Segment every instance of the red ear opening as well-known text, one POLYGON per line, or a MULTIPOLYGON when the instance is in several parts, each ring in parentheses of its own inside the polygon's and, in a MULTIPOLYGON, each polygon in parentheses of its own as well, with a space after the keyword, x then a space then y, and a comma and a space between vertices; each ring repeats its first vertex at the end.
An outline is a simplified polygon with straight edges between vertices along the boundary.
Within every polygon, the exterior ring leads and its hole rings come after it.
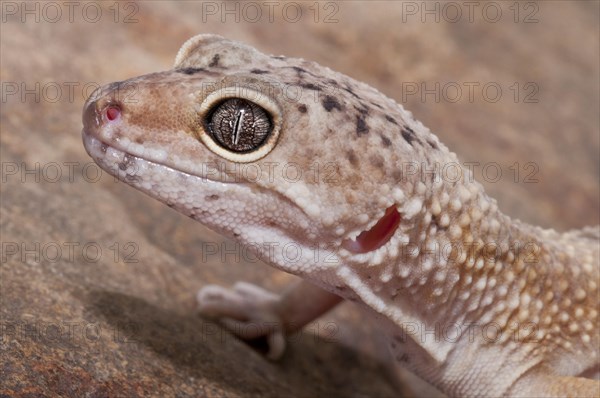
POLYGON ((347 239, 342 242, 342 247, 351 252, 356 254, 369 252, 377 249, 386 244, 394 234, 401 222, 401 217, 395 206, 395 204, 387 209, 384 215, 370 230, 361 232, 355 240, 347 239))

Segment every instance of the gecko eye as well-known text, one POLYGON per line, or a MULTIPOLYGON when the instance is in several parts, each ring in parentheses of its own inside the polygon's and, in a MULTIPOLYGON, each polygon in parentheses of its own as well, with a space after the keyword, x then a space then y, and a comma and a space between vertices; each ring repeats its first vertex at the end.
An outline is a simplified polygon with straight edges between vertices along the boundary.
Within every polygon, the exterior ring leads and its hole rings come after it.
POLYGON ((265 141, 272 129, 272 122, 266 111, 258 105, 245 99, 235 98, 230 98, 216 105, 214 109, 208 116, 207 125, 209 133, 218 144, 224 148, 237 153, 243 153, 252 151, 261 146, 265 141))
MULTIPOLYGON (((211 93, 202 100, 197 109, 199 120, 195 124, 196 137, 210 150, 219 156, 232 162, 243 163, 253 162, 265 156, 275 148, 282 129, 283 119, 282 109, 276 101, 268 95, 259 90, 241 85, 237 84, 233 86, 226 86, 211 93)), ((201 91, 198 97, 203 98, 201 91)))

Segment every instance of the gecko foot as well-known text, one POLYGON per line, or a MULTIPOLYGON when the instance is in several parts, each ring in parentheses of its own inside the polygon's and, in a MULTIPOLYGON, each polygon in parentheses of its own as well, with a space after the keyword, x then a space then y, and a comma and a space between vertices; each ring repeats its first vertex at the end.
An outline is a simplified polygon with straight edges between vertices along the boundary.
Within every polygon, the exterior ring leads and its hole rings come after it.
POLYGON ((272 360, 280 359, 285 349, 284 325, 281 316, 276 312, 277 304, 281 300, 280 296, 250 283, 238 282, 230 289, 215 285, 208 285, 199 290, 197 294, 198 307, 201 314, 214 319, 218 319, 224 327, 243 340, 250 340, 262 337, 267 339, 268 348, 267 357, 272 360))

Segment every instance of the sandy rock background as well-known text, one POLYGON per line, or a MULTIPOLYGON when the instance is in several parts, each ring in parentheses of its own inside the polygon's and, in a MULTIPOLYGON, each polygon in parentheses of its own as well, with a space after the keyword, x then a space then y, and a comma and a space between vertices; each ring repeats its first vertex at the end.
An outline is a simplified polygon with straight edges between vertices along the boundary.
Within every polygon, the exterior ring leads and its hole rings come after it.
POLYGON ((1 249, 0 274, 0 396, 94 397, 193 396, 351 397, 428 396, 435 391, 403 373, 398 384, 387 370, 385 345, 375 329, 353 305, 344 304, 293 339, 282 362, 270 363, 255 349, 229 335, 218 326, 193 314, 196 289, 207 283, 229 284, 244 279, 280 292, 291 278, 260 263, 233 255, 211 254, 214 248, 236 245, 103 173, 99 178, 81 143, 81 110, 87 94, 97 85, 170 68, 180 44, 197 33, 210 32, 249 43, 264 52, 311 59, 370 84, 401 103, 465 161, 480 162, 474 173, 508 215, 562 231, 599 222, 600 84, 599 2, 575 1, 478 3, 470 10, 459 1, 454 8, 430 1, 434 14, 425 14, 422 2, 364 2, 278 3, 270 10, 264 3, 143 1, 139 2, 28 2, 28 14, 22 2, 2 2, 0 36, 2 94, 0 150, 2 169, 0 215, 1 249), (503 176, 495 181, 498 166, 503 176), (492 89, 502 89, 499 99, 492 89))

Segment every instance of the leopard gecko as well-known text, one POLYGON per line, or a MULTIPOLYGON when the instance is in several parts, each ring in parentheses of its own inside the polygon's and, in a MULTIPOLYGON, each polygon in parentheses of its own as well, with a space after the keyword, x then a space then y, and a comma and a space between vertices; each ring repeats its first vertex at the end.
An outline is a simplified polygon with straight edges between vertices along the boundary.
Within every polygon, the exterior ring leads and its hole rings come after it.
POLYGON ((197 296, 201 313, 221 320, 224 326, 243 339, 267 337, 271 359, 282 355, 286 337, 345 299, 355 302, 371 314, 388 336, 394 360, 450 396, 599 396, 598 376, 600 335, 598 324, 599 244, 600 228, 592 227, 561 233, 517 221, 502 213, 473 176, 432 132, 392 99, 365 84, 310 61, 263 54, 250 46, 204 33, 188 40, 178 52, 173 69, 106 85, 91 95, 83 110, 83 141, 88 154, 107 172, 225 236, 247 245, 273 267, 303 278, 280 295, 241 281, 231 289, 212 285, 202 287, 197 296), (288 252, 291 246, 296 252, 292 262, 288 252), (439 172, 453 167, 452 176, 439 172))

